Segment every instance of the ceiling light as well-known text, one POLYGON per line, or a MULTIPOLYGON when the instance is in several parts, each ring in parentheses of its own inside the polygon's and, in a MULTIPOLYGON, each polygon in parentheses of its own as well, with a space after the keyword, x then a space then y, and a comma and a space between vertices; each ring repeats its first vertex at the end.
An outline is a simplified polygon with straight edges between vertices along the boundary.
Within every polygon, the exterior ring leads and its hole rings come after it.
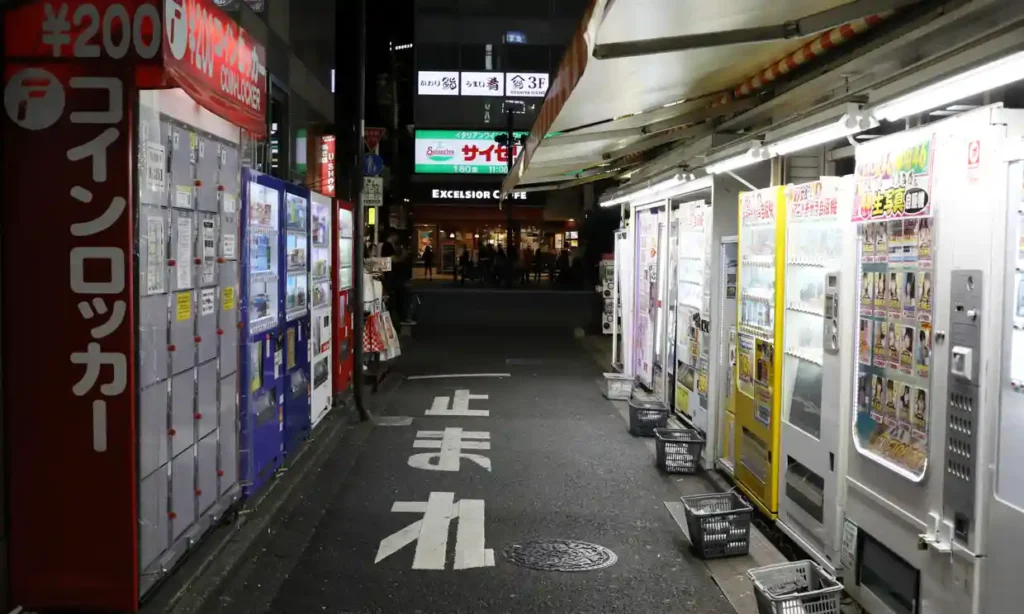
POLYGON ((716 174, 730 172, 749 165, 768 159, 770 155, 765 147, 759 142, 754 142, 746 152, 707 165, 705 169, 708 174, 716 174))
POLYGON ((649 187, 616 197, 601 203, 601 207, 608 207, 628 202, 640 203, 687 194, 710 188, 712 184, 712 178, 708 175, 695 179, 693 174, 678 174, 671 178, 655 184, 649 187))
POLYGON ((1024 52, 1019 52, 943 80, 887 102, 877 105, 871 110, 871 114, 880 120, 894 121, 946 105, 953 102, 1017 81, 1024 78, 1024 52))
POLYGON ((838 121, 824 125, 768 145, 768 151, 771 156, 782 156, 813 147, 852 135, 878 126, 877 120, 863 113, 845 114, 838 121))

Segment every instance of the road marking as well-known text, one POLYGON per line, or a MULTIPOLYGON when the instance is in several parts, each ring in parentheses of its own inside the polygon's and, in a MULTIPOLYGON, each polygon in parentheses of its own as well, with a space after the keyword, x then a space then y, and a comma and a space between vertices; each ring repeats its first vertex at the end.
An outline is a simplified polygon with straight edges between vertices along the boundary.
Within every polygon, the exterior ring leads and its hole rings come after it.
POLYGON ((423 453, 411 455, 407 463, 413 468, 436 471, 456 472, 460 470, 460 459, 464 458, 474 462, 488 471, 491 471, 491 460, 482 454, 463 453, 461 449, 490 450, 490 442, 481 440, 490 440, 490 433, 482 431, 464 431, 460 428, 447 428, 442 431, 419 431, 413 443, 414 448, 440 449, 435 453, 423 453))
POLYGON ((451 521, 458 519, 454 569, 459 570, 494 566, 493 550, 485 548, 485 502, 481 500, 462 500, 456 503, 452 492, 431 492, 426 502, 409 502, 401 501, 393 503, 392 512, 413 513, 422 513, 424 517, 381 540, 375 560, 376 564, 416 541, 416 548, 412 568, 418 570, 446 570, 446 554, 451 521))
POLYGON ((454 392, 454 400, 447 396, 439 396, 434 398, 431 409, 427 410, 424 415, 429 416, 458 417, 489 417, 489 410, 471 410, 468 406, 470 400, 485 400, 489 399, 489 395, 478 395, 470 394, 469 390, 461 389, 454 392), (451 408, 447 407, 451 400, 451 408))
POLYGON ((511 373, 464 373, 462 374, 446 374, 424 375, 407 376, 406 380, 425 380, 438 379, 461 378, 506 378, 511 377, 511 373))

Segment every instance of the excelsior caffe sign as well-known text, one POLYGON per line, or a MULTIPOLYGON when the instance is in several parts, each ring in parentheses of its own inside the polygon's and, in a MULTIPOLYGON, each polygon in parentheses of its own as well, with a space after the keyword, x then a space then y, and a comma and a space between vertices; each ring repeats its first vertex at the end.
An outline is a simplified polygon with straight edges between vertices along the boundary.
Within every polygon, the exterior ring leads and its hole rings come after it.
MULTIPOLYGON (((486 203, 496 204, 500 199, 501 192, 496 185, 489 183, 475 184, 466 182, 462 182, 455 185, 449 184, 418 184, 413 189, 414 202, 420 204, 463 204, 486 203)), ((506 201, 512 201, 519 204, 535 204, 536 194, 523 191, 516 191, 506 196, 506 201)))

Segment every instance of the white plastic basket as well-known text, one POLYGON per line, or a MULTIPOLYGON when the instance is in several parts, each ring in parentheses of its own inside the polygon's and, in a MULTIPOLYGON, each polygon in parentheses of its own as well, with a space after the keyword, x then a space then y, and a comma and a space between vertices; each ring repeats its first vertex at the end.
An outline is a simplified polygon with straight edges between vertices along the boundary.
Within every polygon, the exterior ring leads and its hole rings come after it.
POLYGON ((754 584, 756 600, 759 614, 841 614, 840 604, 843 586, 814 562, 808 560, 796 562, 779 564, 748 570, 747 574, 754 584))
POLYGON ((611 400, 623 400, 628 401, 631 397, 633 381, 630 376, 618 373, 605 373, 604 376, 606 384, 606 397, 611 400))

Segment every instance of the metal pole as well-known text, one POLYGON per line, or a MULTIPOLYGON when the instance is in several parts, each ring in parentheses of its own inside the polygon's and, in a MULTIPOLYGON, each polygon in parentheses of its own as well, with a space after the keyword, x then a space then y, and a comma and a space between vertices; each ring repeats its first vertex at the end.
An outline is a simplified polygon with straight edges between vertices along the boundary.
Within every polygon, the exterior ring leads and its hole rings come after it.
MULTIPOLYGON (((354 131, 354 149, 355 167, 351 176, 354 209, 353 274, 351 308, 353 312, 353 388, 355 404, 361 421, 367 421, 372 418, 363 400, 364 380, 364 371, 363 332, 365 323, 364 304, 364 234, 365 212, 363 204, 363 166, 361 162, 361 155, 365 136, 366 60, 366 0, 359 0, 357 24, 358 32, 356 100, 354 131)), ((344 119, 337 117, 336 124, 344 119)))
MULTIPOLYGON (((515 149, 514 140, 514 116, 511 107, 507 111, 507 160, 508 174, 511 174, 514 166, 514 153, 515 149)), ((510 249, 513 242, 512 231, 513 219, 512 217, 513 199, 510 194, 505 202, 506 206, 506 250, 510 249)))

